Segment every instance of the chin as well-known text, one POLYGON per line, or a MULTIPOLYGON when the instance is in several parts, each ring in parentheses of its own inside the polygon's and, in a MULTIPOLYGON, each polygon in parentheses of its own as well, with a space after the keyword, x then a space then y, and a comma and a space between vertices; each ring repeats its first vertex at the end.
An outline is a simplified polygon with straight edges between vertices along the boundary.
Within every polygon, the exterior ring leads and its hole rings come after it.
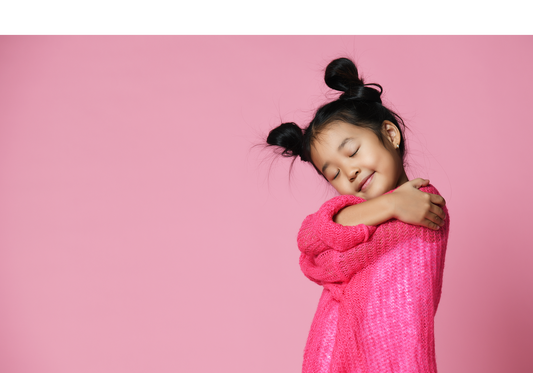
POLYGON ((388 190, 383 190, 373 191, 369 193, 365 193, 364 199, 369 200, 380 196, 384 194, 390 190, 390 189, 388 190))

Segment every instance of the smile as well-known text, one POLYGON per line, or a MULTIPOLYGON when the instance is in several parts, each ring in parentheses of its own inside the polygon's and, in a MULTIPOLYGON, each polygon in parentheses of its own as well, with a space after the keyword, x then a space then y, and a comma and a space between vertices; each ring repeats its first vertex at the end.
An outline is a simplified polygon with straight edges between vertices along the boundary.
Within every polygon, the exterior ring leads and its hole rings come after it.
POLYGON ((373 179, 374 172, 368 176, 365 180, 363 180, 360 190, 360 192, 364 192, 366 190, 373 179))

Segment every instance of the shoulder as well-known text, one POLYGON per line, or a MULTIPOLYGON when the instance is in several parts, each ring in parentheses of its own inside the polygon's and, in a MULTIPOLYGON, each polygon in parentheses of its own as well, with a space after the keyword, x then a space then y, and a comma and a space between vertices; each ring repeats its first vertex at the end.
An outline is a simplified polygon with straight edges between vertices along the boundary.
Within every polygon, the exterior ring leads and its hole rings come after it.
POLYGON ((334 197, 327 201, 323 203, 317 212, 327 213, 331 213, 335 214, 344 207, 361 203, 366 201, 364 199, 351 195, 340 195, 335 197, 334 197))
POLYGON ((441 195, 439 191, 438 191, 436 187, 431 184, 429 184, 429 185, 425 187, 421 187, 420 190, 424 192, 439 195, 441 195))
POLYGON ((303 221, 301 229, 310 228, 314 229, 316 225, 338 225, 333 222, 333 218, 342 208, 364 202, 364 199, 351 195, 340 195, 334 197, 323 203, 317 211, 307 216, 303 221))
POLYGON ((354 247, 358 244, 369 240, 376 228, 373 226, 367 226, 362 224, 355 226, 343 226, 334 222, 333 217, 344 207, 364 202, 364 199, 351 195, 342 195, 334 197, 323 204, 318 211, 306 217, 303 222, 298 233, 297 240, 300 251, 307 255, 317 255, 326 250, 332 249, 336 251, 344 251, 354 247))
POLYGON ((308 215, 304 222, 309 220, 320 221, 332 221, 334 216, 342 209, 345 207, 358 204, 366 201, 362 198, 351 195, 340 195, 330 199, 322 204, 320 208, 314 214, 308 215))
MULTIPOLYGON (((441 195, 437 188, 431 184, 430 184, 427 186, 419 188, 419 190, 424 192, 439 195, 441 195)), ((386 193, 385 194, 393 193, 395 191, 400 187, 396 187, 398 188, 393 189, 386 193)))

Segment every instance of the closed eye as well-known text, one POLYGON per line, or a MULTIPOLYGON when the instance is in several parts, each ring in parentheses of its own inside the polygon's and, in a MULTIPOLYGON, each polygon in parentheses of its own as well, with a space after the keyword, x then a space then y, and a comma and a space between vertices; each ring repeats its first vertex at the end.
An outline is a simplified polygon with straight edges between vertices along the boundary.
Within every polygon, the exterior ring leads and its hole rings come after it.
POLYGON ((340 172, 339 170, 332 179, 332 181, 336 179, 340 172))
POLYGON ((358 151, 358 148, 354 153, 349 156, 351 157, 355 156, 358 151))

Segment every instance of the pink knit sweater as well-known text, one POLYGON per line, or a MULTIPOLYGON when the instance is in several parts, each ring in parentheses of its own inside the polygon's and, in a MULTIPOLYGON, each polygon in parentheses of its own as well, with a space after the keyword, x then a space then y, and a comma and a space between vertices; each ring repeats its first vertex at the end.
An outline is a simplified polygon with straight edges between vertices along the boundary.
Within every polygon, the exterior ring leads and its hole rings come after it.
MULTIPOLYGON (((412 225, 393 219, 376 226, 344 226, 334 223, 333 216, 343 207, 363 202, 361 198, 348 195, 333 198, 322 205, 318 212, 308 216, 304 221, 298 235, 298 245, 301 251, 300 263, 302 271, 308 278, 324 287, 311 328, 304 354, 303 372, 390 373, 436 373, 434 341, 434 317, 440 297, 445 254, 449 228, 449 220, 447 211, 445 225, 436 232, 424 227, 412 225)), ((426 192, 439 194, 432 185, 420 189, 426 192)))

